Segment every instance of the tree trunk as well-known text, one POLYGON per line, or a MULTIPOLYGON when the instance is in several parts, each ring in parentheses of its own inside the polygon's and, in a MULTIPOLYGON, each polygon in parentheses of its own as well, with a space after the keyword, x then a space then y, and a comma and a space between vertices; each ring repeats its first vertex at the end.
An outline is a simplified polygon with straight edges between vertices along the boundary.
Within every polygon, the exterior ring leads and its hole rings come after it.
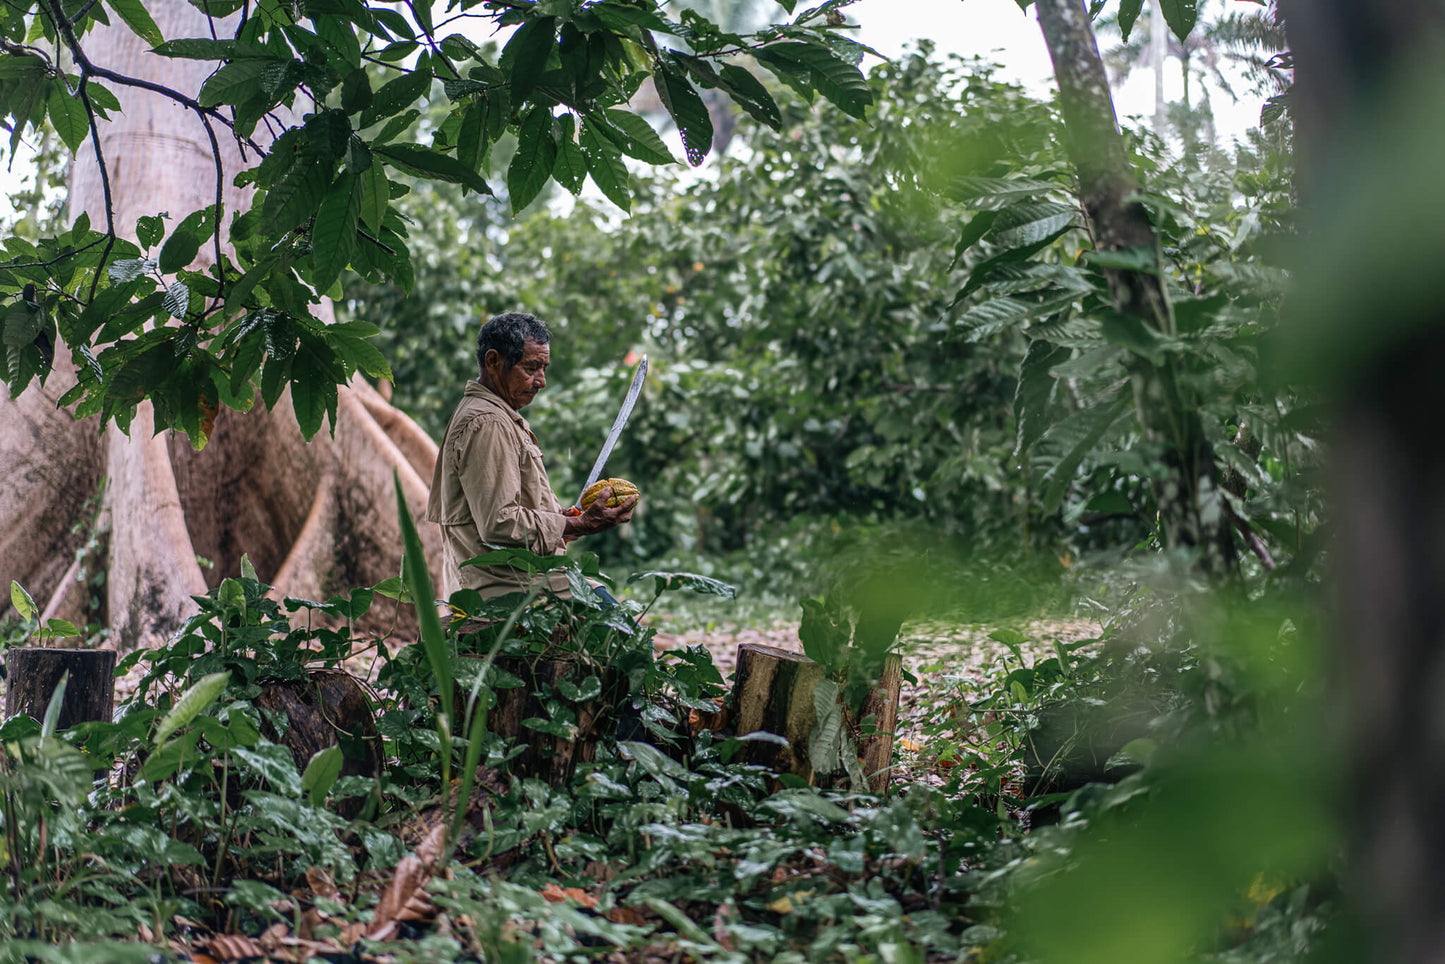
POLYGON ((113 707, 115 651, 38 647, 14 647, 6 655, 7 677, 5 711, 6 718, 22 713, 42 722, 49 704, 62 676, 66 677, 66 688, 60 706, 57 729, 65 729, 78 723, 92 721, 110 721, 113 707))
MULTIPOLYGON (((601 728, 607 723, 608 702, 601 698, 570 705, 577 717, 573 735, 569 738, 541 732, 524 724, 527 719, 550 719, 546 703, 557 698, 552 692, 559 683, 565 680, 577 685, 594 671, 577 659, 500 656, 495 661, 495 667, 522 680, 523 686, 494 689, 496 702, 487 716, 487 729, 499 735, 516 740, 524 747, 522 753, 509 762, 508 767, 515 776, 536 778, 557 786, 569 780, 578 763, 594 762, 601 728)), ((466 695, 459 689, 455 705, 459 721, 464 712, 466 695)), ((462 657, 466 660, 481 662, 480 657, 462 657)))
MULTIPOLYGON (((823 785, 847 785, 846 774, 815 774, 809 755, 809 741, 817 720, 812 691, 825 677, 824 666, 799 653, 761 644, 743 644, 738 647, 737 666, 732 697, 732 716, 735 733, 742 736, 763 731, 786 738, 787 746, 765 741, 746 741, 738 755, 739 761, 766 766, 780 774, 791 773, 806 781, 823 785)), ((886 656, 882 675, 854 717, 845 711, 844 722, 857 747, 862 767, 873 793, 885 793, 889 785, 901 679, 901 659, 896 655, 886 656), (862 721, 871 715, 874 719, 875 732, 865 735, 858 729, 862 721)))
MULTIPOLYGON (((1099 250, 1144 249, 1158 259, 1158 243, 1143 204, 1131 199, 1140 189, 1127 157, 1102 61, 1083 0, 1037 0, 1038 18, 1055 71, 1066 132, 1068 154, 1078 174, 1080 192, 1096 246, 1099 250)), ((1158 366, 1135 354, 1131 365, 1136 409, 1148 439, 1158 447, 1169 475, 1153 480, 1165 548, 1196 547, 1201 553, 1200 565, 1207 571, 1224 572, 1236 563, 1232 531, 1220 490, 1217 467, 1194 403, 1168 360, 1158 366)), ((1117 310, 1166 335, 1175 336, 1172 314, 1158 272, 1105 269, 1117 310)))
POLYGON ((1336 527, 1334 695, 1346 742, 1351 859, 1345 881, 1372 960, 1423 963, 1445 959, 1445 752, 1440 736, 1445 667, 1445 456, 1429 428, 1445 402, 1438 361, 1445 352, 1445 324, 1435 283, 1445 212, 1438 181, 1439 125, 1445 94, 1438 77, 1439 54, 1445 43, 1445 13, 1438 3, 1410 0, 1349 5, 1339 0, 1281 2, 1297 71, 1292 108, 1298 138, 1306 238, 1296 300, 1296 341, 1307 346, 1324 334, 1330 349, 1320 356, 1334 406, 1330 471, 1336 527))
MULTIPOLYGON (((311 671, 306 681, 275 681, 262 684, 262 691, 254 700, 259 709, 284 716, 288 722, 283 733, 271 730, 264 735, 288 749, 299 772, 303 772, 310 760, 317 752, 339 745, 343 752, 342 774, 375 778, 382 770, 381 740, 367 691, 353 676, 341 670, 320 669, 311 671)), ((354 816, 364 802, 361 798, 349 798, 339 810, 343 816, 354 816)))
MULTIPOLYGON (((33 385, 16 400, 0 399, 0 474, 8 483, 0 493, 0 586, 14 579, 29 589, 48 615, 110 626, 111 644, 122 650, 163 640, 195 609, 190 597, 238 573, 240 556, 248 553, 260 577, 276 586, 278 595, 313 597, 395 576, 400 567, 400 542, 390 478, 396 470, 414 514, 423 510, 437 448, 421 429, 359 378, 341 388, 334 437, 320 433, 310 445, 303 443, 286 395, 273 411, 221 412, 206 448, 194 452, 185 437, 152 434, 149 403, 141 404, 129 436, 56 410, 56 400, 76 382, 64 346, 56 346, 57 366, 45 386, 33 385), (73 578, 75 550, 86 543, 82 508, 105 479, 100 527, 107 532, 106 612, 85 612, 86 589, 73 578)), ((117 87, 125 111, 98 126, 118 232, 131 233, 139 215, 170 211, 176 216, 215 203, 217 174, 208 135, 194 114, 144 90, 117 87)), ((118 21, 89 34, 84 42, 98 64, 195 95, 211 66, 203 62, 152 56, 138 36, 118 21)), ((105 224, 104 193, 96 158, 83 150, 71 171, 71 216, 87 211, 93 225, 105 224)), ((205 15, 183 0, 159 0, 147 7, 167 39, 210 35, 205 15)), ((230 184, 243 163, 234 142, 221 139, 225 222, 248 208, 250 196, 230 184)), ((433 527, 422 527, 430 563, 440 565, 439 537, 433 527)))

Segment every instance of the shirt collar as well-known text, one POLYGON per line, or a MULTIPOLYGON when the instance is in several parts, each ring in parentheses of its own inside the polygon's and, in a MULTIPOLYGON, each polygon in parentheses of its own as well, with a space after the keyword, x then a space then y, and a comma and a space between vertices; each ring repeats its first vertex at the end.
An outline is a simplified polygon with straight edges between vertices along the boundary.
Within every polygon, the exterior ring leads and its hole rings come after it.
POLYGON ((536 443, 536 437, 532 432, 528 422, 519 411, 513 408, 497 394, 476 380, 469 380, 466 385, 464 391, 464 396, 474 398, 496 409, 509 417, 536 443))

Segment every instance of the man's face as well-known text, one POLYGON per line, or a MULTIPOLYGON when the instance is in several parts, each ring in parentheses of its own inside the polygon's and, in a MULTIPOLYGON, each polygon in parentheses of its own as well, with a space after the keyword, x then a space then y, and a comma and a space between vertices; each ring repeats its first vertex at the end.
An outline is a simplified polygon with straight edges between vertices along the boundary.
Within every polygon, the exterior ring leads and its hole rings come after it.
POLYGON ((492 376, 488 386, 513 408, 519 410, 531 402, 539 391, 546 386, 546 369, 549 363, 549 345, 526 340, 521 359, 508 370, 503 359, 495 350, 487 353, 486 364, 488 374, 492 376))

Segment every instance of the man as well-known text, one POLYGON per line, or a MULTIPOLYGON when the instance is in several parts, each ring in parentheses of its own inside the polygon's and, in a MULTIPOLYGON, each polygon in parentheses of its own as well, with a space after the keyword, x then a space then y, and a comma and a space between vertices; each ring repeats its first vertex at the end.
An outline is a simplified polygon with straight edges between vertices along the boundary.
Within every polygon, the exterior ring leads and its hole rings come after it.
MULTIPOLYGON (((463 567, 459 564, 487 551, 487 545, 521 547, 540 555, 562 554, 571 539, 604 531, 630 520, 637 496, 608 509, 606 492, 580 514, 568 515, 550 487, 538 441, 520 412, 546 384, 550 336, 545 324, 530 314, 510 312, 495 316, 482 326, 478 339, 479 379, 468 383, 444 435, 432 480, 426 519, 441 525, 445 566, 443 584, 445 594, 469 587, 487 598, 530 589, 526 571, 510 567, 463 567)), ((561 596, 570 595, 564 576, 553 572, 547 584, 561 596)))

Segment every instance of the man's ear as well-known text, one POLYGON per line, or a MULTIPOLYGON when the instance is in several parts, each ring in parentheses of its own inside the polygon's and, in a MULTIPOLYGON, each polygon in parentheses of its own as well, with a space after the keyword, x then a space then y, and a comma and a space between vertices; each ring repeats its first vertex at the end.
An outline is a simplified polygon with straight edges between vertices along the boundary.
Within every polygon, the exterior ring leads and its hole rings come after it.
POLYGON ((505 369, 505 360, 497 349, 488 349, 484 355, 483 360, 483 364, 484 370, 495 370, 500 373, 505 369))

